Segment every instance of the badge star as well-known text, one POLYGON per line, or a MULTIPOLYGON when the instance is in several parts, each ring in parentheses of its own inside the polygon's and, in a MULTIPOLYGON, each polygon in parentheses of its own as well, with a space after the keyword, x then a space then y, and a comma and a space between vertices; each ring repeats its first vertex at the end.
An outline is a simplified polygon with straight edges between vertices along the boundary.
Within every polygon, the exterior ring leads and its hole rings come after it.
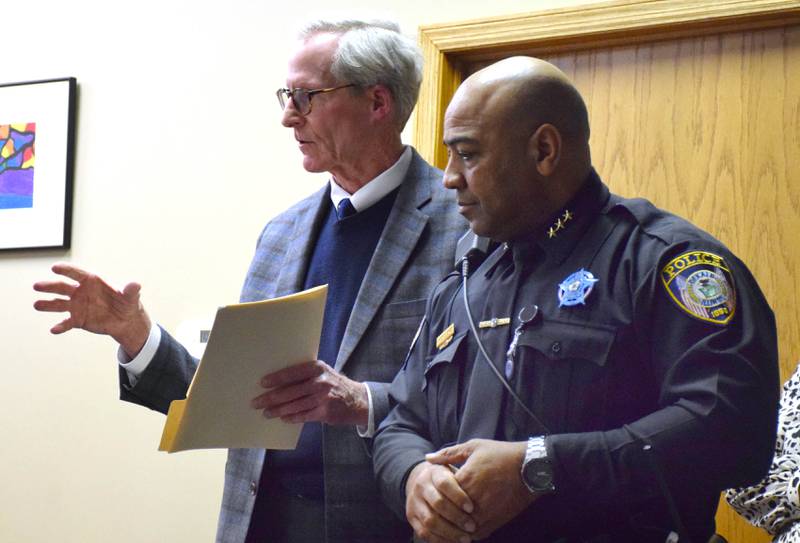
POLYGON ((565 211, 562 218, 563 218, 564 222, 571 220, 573 218, 573 214, 568 210, 565 210, 565 211))
POLYGON ((554 228, 551 226, 548 231, 548 238, 550 238, 550 239, 556 236, 556 232, 554 228))

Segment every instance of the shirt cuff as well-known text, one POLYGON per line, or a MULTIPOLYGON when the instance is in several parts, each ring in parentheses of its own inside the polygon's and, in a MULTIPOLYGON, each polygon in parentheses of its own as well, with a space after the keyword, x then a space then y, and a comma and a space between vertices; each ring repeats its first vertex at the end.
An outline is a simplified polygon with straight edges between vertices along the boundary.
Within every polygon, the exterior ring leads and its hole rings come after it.
POLYGON ((373 438, 375 431, 373 403, 370 388, 368 384, 364 383, 367 392, 368 404, 368 422, 367 426, 357 425, 356 428, 359 436, 363 438, 373 438))
POLYGON ((117 358, 119 365, 126 371, 131 387, 135 386, 141 374, 145 371, 156 354, 161 338, 161 329, 157 324, 152 325, 147 339, 144 345, 140 351, 132 360, 121 347, 118 347, 117 354, 117 358))

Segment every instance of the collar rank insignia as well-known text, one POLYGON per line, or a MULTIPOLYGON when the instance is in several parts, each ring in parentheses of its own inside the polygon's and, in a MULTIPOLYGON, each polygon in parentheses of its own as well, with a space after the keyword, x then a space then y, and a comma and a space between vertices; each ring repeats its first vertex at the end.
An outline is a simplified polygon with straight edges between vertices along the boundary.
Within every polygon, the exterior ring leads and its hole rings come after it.
POLYGON ((450 324, 442 333, 437 336, 436 341, 436 347, 438 351, 444 348, 451 342, 453 338, 455 333, 455 329, 454 324, 450 324))
POLYGON ((568 276, 559 286, 558 296, 559 302, 559 307, 580 305, 585 305, 585 301, 593 289, 594 285, 598 280, 592 273, 584 269, 580 270, 568 276))
POLYGON ((732 274, 723 258, 715 254, 702 251, 690 251, 682 254, 669 262, 660 272, 662 283, 670 297, 680 309, 692 316, 701 320, 721 325, 727 324, 735 314, 736 298, 732 274))
POLYGON ((565 210, 549 228, 547 231, 548 239, 551 239, 557 236, 558 232, 566 227, 567 222, 573 219, 574 215, 568 210, 565 210))

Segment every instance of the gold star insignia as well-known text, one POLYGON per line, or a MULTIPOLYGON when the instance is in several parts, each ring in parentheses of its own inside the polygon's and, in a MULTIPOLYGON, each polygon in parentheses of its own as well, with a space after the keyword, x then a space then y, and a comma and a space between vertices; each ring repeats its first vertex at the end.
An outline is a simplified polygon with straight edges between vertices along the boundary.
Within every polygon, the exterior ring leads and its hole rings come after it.
POLYGON ((547 233, 549 238, 553 238, 557 236, 557 233, 561 230, 566 228, 566 223, 574 218, 574 216, 569 210, 565 210, 561 217, 557 218, 556 222, 548 229, 547 233))

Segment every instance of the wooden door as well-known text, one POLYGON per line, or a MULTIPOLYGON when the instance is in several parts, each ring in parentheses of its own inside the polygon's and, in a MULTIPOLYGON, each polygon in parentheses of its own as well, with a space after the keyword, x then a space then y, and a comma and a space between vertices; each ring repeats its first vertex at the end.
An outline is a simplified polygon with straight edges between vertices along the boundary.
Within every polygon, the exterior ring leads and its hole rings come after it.
MULTIPOLYGON (((788 379, 800 359, 800 241, 800 79, 800 2, 772 1, 765 2, 668 0, 651 2, 614 2, 586 7, 422 28, 420 34, 428 65, 416 128, 416 141, 424 156, 441 167, 445 164, 440 129, 444 109, 459 82, 468 74, 493 61, 514 54, 532 54, 553 62, 572 78, 588 103, 592 129, 591 143, 593 164, 612 191, 627 196, 644 196, 656 204, 691 220, 723 241, 750 267, 777 316, 780 349, 781 378, 788 379)), ((731 542, 768 542, 767 533, 750 526, 723 502, 717 517, 718 531, 731 542)))

